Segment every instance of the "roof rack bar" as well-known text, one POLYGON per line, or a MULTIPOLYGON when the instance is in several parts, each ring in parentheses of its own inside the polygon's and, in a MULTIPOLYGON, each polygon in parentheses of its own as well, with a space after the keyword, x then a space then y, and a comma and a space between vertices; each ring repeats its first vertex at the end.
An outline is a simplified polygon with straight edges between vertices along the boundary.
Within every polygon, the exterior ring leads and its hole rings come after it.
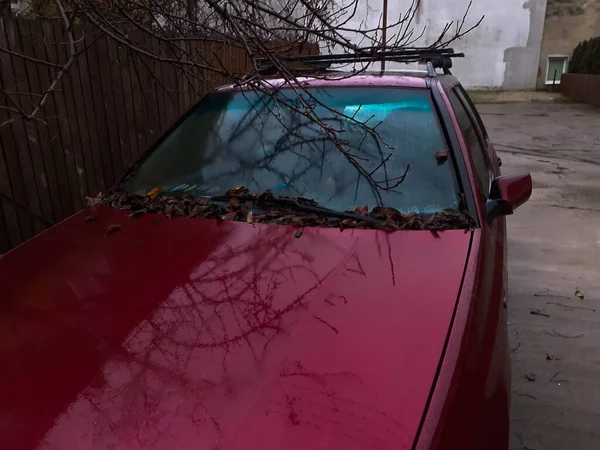
POLYGON ((369 49, 360 50, 355 53, 310 55, 300 56, 285 56, 277 58, 284 61, 313 62, 326 60, 347 61, 353 62, 356 60, 380 60, 384 58, 417 58, 422 59, 426 57, 446 56, 451 57, 462 57, 464 54, 455 53, 452 48, 439 49, 421 48, 403 48, 405 49, 376 51, 369 49))
MULTIPOLYGON (((422 62, 427 64, 429 76, 438 76, 434 69, 439 68, 444 69, 444 73, 450 73, 449 69, 453 66, 451 58, 460 57, 464 57, 464 53, 455 53, 452 48, 439 49, 423 48, 403 48, 394 50, 362 49, 353 54, 333 54, 298 56, 282 56, 277 59, 288 62, 297 62, 312 66, 314 69, 322 71, 326 70, 333 64, 350 64, 363 62, 368 63, 384 61, 408 63, 415 62, 422 62), (433 70, 430 69, 430 62, 433 70)), ((260 68, 261 71, 270 72, 276 70, 271 61, 265 58, 257 58, 257 63, 263 63, 263 67, 260 68)))

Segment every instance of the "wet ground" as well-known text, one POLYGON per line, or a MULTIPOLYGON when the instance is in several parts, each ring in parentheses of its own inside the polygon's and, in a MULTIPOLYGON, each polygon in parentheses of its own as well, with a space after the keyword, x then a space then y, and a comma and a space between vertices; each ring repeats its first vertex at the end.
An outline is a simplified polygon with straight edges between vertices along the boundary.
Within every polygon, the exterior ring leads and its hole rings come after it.
POLYGON ((504 162, 503 174, 525 171, 531 172, 534 180, 534 191, 531 201, 508 220, 509 243, 510 315, 509 328, 513 367, 512 427, 511 450, 575 450, 600 449, 600 109, 583 105, 548 102, 482 104, 478 106, 492 139, 504 162), (578 288, 584 296, 583 300, 574 294, 578 288))

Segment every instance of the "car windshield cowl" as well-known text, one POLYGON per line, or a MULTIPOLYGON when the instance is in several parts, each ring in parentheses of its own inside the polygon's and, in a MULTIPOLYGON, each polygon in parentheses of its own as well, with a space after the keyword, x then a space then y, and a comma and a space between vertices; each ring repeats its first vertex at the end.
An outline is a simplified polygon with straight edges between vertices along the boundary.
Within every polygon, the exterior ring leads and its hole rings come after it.
POLYGON ((356 221, 364 221, 379 224, 380 220, 369 217, 365 215, 347 211, 338 211, 319 205, 316 201, 301 197, 294 198, 286 197, 275 197, 270 190, 259 195, 246 193, 239 195, 228 195, 211 197, 210 201, 227 201, 230 205, 239 202, 246 202, 245 206, 249 208, 270 208, 267 210, 278 209, 290 209, 301 215, 301 213, 311 213, 334 217, 349 219, 356 221))
POLYGON ((360 206, 351 211, 337 211, 322 207, 310 199, 276 197, 269 191, 258 195, 247 192, 232 194, 230 189, 226 194, 209 198, 199 198, 188 195, 181 196, 165 195, 157 188, 144 195, 135 194, 125 191, 114 191, 105 196, 100 196, 92 201, 92 205, 100 204, 131 211, 130 218, 138 217, 144 214, 160 214, 170 217, 182 217, 244 222, 251 224, 259 223, 347 229, 352 228, 374 229, 391 231, 404 230, 428 230, 434 232, 455 229, 469 229, 475 227, 475 222, 467 213, 449 208, 432 214, 403 213, 393 208, 377 206, 369 211, 368 206, 360 206))

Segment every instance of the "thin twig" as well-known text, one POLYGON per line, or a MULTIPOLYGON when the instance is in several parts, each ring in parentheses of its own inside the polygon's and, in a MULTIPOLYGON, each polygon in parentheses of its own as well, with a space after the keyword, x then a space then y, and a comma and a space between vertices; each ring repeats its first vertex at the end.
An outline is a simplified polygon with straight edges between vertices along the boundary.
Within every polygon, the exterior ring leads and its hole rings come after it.
POLYGON ((12 51, 3 47, 0 47, 0 52, 8 54, 12 56, 18 57, 28 61, 56 68, 61 68, 64 66, 47 61, 31 57, 22 53, 12 51))
POLYGON ((552 330, 552 333, 547 331, 545 332, 551 336, 556 336, 564 338, 573 339, 575 339, 583 337, 586 333, 582 333, 575 335, 565 335, 557 332, 556 330, 552 330))
POLYGON ((521 434, 518 434, 518 436, 520 443, 522 446, 524 450, 535 450, 534 448, 526 446, 523 442, 523 439, 521 434))
POLYGON ((535 315, 539 316, 548 317, 549 319, 550 315, 543 312, 539 310, 535 309, 531 309, 530 312, 531 315, 535 315))
POLYGON ((535 400, 537 400, 537 397, 534 396, 530 394, 522 393, 517 393, 517 395, 531 398, 535 400))
POLYGON ((558 298, 562 298, 569 299, 570 297, 558 295, 556 295, 549 293, 539 293, 537 294, 533 294, 534 297, 547 297, 558 298))
POLYGON ((596 309, 585 307, 580 306, 576 306, 568 305, 557 302, 547 302, 547 304, 551 304, 563 307, 564 308, 570 309, 585 310, 593 312, 596 312, 596 309))

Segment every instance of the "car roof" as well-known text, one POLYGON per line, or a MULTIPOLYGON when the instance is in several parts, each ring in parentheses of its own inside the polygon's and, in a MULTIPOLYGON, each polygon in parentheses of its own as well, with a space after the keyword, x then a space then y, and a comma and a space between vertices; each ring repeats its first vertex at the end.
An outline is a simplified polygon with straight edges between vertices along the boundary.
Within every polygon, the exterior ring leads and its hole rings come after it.
MULTIPOLYGON (((336 86, 353 87, 357 86, 380 87, 394 87, 427 88, 430 80, 434 79, 452 77, 449 75, 439 75, 435 77, 431 77, 426 70, 404 70, 392 71, 370 71, 357 74, 352 72, 336 71, 329 71, 310 76, 296 77, 295 81, 304 87, 315 87, 336 86)), ((216 90, 223 92, 256 88, 254 84, 245 83, 221 86, 216 90)), ((286 87, 290 83, 288 79, 280 78, 266 79, 267 84, 274 88, 286 87)))

